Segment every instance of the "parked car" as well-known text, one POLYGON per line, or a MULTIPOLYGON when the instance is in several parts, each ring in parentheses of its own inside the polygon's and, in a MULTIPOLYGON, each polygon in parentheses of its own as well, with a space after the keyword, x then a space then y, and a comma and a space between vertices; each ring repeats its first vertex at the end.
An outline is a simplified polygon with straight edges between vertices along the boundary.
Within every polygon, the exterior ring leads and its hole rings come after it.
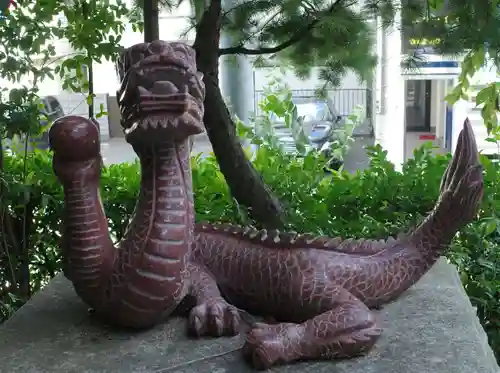
MULTIPOLYGON (((323 100, 315 98, 295 98, 291 100, 296 104, 298 118, 301 118, 304 134, 308 139, 310 144, 306 145, 306 150, 314 148, 322 152, 328 158, 330 158, 330 151, 332 144, 335 139, 335 130, 343 128, 344 124, 344 119, 334 106, 330 99, 323 100)), ((293 154, 297 153, 296 142, 291 128, 287 127, 283 119, 276 116, 272 115, 270 119, 273 124, 274 133, 278 141, 286 153, 293 154)), ((339 159, 332 159, 328 167, 337 170, 342 166, 343 162, 339 159)))

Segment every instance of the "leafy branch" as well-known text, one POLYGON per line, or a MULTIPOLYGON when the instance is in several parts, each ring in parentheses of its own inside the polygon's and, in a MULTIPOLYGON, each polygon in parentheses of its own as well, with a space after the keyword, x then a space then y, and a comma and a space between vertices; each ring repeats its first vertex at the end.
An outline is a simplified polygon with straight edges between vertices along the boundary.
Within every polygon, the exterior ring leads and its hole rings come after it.
MULTIPOLYGON (((121 49, 120 42, 129 14, 125 3, 120 0, 115 1, 79 0, 71 1, 55 0, 33 1, 19 0, 17 8, 8 13, 0 22, 0 79, 10 82, 10 87, 0 88, 0 134, 2 139, 21 138, 24 144, 23 155, 20 159, 23 171, 19 179, 9 179, 4 171, 3 159, 4 151, 0 140, 0 170, 2 181, 0 189, 0 259, 3 269, 0 281, 0 306, 5 298, 19 299, 19 306, 30 297, 32 282, 30 275, 30 255, 31 245, 27 242, 31 234, 34 210, 45 208, 37 202, 45 200, 38 189, 34 187, 31 175, 32 171, 28 169, 28 143, 32 137, 39 135, 51 125, 42 126, 43 121, 50 122, 43 111, 43 105, 40 96, 40 84, 47 79, 60 79, 63 90, 84 93, 92 90, 83 68, 103 59, 113 60, 121 49), (22 205, 12 206, 9 201, 12 194, 17 192, 24 196, 22 205), (58 48, 66 41, 71 52, 61 56, 58 48)), ((92 100, 93 94, 88 94, 87 101, 92 100)))
POLYGON ((219 55, 236 54, 256 55, 269 54, 275 54, 295 44, 301 40, 317 26, 322 20, 325 15, 331 14, 337 9, 344 6, 348 6, 341 0, 337 0, 326 10, 318 14, 316 18, 311 21, 304 27, 297 31, 287 40, 273 47, 263 47, 256 49, 245 48, 243 44, 231 47, 219 49, 219 55))

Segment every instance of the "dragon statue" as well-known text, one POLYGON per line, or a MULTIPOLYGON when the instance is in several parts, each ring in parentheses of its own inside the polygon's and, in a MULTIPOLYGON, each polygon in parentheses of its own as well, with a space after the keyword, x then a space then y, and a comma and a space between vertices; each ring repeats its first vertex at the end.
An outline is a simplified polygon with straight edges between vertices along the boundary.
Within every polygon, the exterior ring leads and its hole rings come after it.
POLYGON ((140 193, 132 219, 121 241, 115 246, 111 240, 99 192, 101 165, 99 130, 92 121, 78 116, 65 116, 54 123, 49 134, 53 157, 53 169, 64 189, 64 229, 61 245, 65 266, 64 275, 73 283, 76 294, 106 322, 133 328, 149 328, 161 322, 176 310, 184 308, 188 311, 188 330, 196 336, 231 336, 239 333, 242 321, 239 310, 274 318, 275 322, 252 324, 243 347, 243 356, 256 369, 263 370, 272 366, 300 360, 345 358, 366 354, 383 332, 374 309, 397 298, 419 280, 445 251, 457 231, 476 217, 483 194, 483 178, 473 131, 467 118, 459 136, 456 151, 442 179, 439 198, 433 210, 421 224, 407 234, 386 240, 344 239, 217 224, 195 224, 190 162, 190 136, 203 132, 204 92, 203 75, 197 71, 194 50, 185 44, 154 41, 133 46, 123 52, 117 65, 122 82, 118 96, 125 136, 140 159, 141 171, 140 193))

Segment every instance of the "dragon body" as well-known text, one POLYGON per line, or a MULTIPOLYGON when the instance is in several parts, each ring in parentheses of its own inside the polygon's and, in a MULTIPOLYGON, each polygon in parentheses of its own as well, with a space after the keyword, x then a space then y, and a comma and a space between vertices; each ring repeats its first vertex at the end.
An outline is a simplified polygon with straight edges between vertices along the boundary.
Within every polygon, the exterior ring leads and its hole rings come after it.
POLYGON ((416 229, 396 239, 376 240, 348 240, 222 224, 194 224, 194 211, 189 154, 189 136, 202 132, 204 90, 203 77, 196 69, 194 50, 184 44, 157 41, 135 45, 121 55, 119 66, 122 83, 118 96, 126 138, 141 159, 141 190, 133 217, 123 239, 115 246, 110 239, 105 215, 99 195, 100 157, 99 132, 94 123, 82 117, 70 116, 59 119, 53 124, 49 134, 54 156, 54 171, 65 189, 64 231, 61 247, 65 263, 65 275, 72 281, 78 295, 106 321, 128 327, 147 328, 159 323, 185 304, 189 305, 188 327, 195 336, 230 336, 238 333, 241 321, 238 309, 274 318, 277 323, 255 323, 248 334, 243 350, 244 356, 256 369, 266 369, 274 365, 309 359, 328 359, 352 357, 368 352, 382 333, 374 309, 398 297, 420 279, 444 252, 457 231, 476 217, 483 192, 483 179, 473 132, 467 119, 459 137, 456 152, 442 179, 440 196, 433 211, 416 229))

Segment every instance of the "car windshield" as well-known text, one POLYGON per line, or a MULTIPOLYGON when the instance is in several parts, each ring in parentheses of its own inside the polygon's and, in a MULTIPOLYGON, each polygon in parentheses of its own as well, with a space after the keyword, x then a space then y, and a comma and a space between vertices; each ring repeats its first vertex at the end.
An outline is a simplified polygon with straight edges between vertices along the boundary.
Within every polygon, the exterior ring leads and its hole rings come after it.
MULTIPOLYGON (((316 102, 298 103, 294 102, 297 108, 297 113, 299 117, 303 117, 305 122, 319 121, 326 120, 330 117, 330 111, 326 102, 322 101, 316 102)), ((272 122, 280 123, 284 123, 284 119, 277 117, 273 112, 270 118, 272 122)))

